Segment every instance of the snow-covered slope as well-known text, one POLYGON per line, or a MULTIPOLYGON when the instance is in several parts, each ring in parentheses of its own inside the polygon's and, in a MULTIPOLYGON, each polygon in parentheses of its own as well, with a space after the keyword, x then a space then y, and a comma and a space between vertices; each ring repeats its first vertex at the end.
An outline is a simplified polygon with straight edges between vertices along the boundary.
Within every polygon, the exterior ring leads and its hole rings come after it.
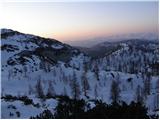
POLYGON ((155 40, 134 39, 129 39, 131 40, 127 40, 116 42, 105 42, 97 45, 92 48, 88 49, 89 50, 83 51, 94 57, 97 64, 99 64, 100 69, 111 70, 119 71, 128 73, 132 73, 145 72, 145 69, 151 68, 152 75, 158 75, 159 53, 158 54, 159 46, 158 42, 157 40, 153 41, 155 40))
POLYGON ((12 66, 17 67, 15 66, 22 65, 29 64, 33 67, 35 67, 31 70, 35 71, 36 67, 38 69, 39 66, 38 65, 39 63, 44 61, 48 63, 49 64, 56 64, 60 61, 68 63, 74 59, 75 56, 79 57, 79 59, 85 57, 84 54, 80 54, 80 52, 76 49, 71 47, 56 40, 52 39, 43 38, 36 36, 25 34, 10 30, 4 29, 2 29, 1 32, 1 40, 2 46, 1 44, 2 56, 2 69, 6 67, 12 66))
MULTIPOLYGON (((28 98, 33 100, 33 104, 27 106, 22 100, 8 101, 2 99, 2 113, 2 118, 30 118, 31 116, 35 116, 41 112, 46 109, 52 110, 56 107, 57 103, 57 99, 49 99, 43 100, 39 98, 38 99, 37 86, 39 82, 42 88, 43 94, 46 95, 51 88, 54 95, 66 95, 73 98, 73 85, 75 80, 79 90, 79 98, 83 98, 87 101, 93 99, 100 99, 108 104, 112 103, 111 94, 111 87, 114 80, 118 83, 120 94, 119 98, 119 102, 124 101, 128 104, 132 101, 137 101, 137 94, 139 94, 144 104, 148 109, 148 115, 158 114, 158 88, 157 84, 159 80, 158 76, 152 76, 147 68, 147 74, 143 74, 139 72, 136 74, 125 73, 111 70, 107 71, 101 68, 103 66, 96 61, 92 61, 89 56, 72 47, 53 39, 42 38, 37 36, 20 33, 15 31, 6 29, 1 29, 1 43, 2 65, 2 98, 5 96, 7 95, 18 96, 27 96, 28 98), (84 94, 84 86, 83 81, 84 79, 88 81, 87 95, 84 94), (146 90, 146 78, 149 82, 149 94, 143 95, 146 90)), ((122 44, 124 50, 128 50, 128 46, 126 44, 122 44)), ((113 53, 115 54, 120 54, 122 50, 119 49, 120 50, 113 53)))

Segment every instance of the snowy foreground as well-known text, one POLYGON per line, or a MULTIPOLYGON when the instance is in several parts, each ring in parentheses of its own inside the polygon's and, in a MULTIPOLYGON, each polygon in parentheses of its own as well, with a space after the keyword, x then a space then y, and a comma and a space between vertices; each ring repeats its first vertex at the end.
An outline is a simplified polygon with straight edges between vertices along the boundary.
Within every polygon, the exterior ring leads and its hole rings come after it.
MULTIPOLYGON (((48 109, 52 111, 56 106, 57 104, 57 100, 51 99, 47 99, 46 101, 42 101, 42 100, 37 98, 34 94, 34 90, 36 83, 35 79, 39 79, 35 77, 37 76, 41 76, 42 81, 43 85, 43 89, 46 93, 49 85, 47 85, 51 78, 54 78, 53 82, 54 92, 59 95, 64 94, 66 94, 72 97, 71 89, 69 81, 65 81, 59 77, 64 74, 64 76, 72 76, 72 71, 70 68, 66 68, 62 65, 63 70, 67 72, 63 72, 55 71, 55 72, 57 76, 56 76, 51 72, 47 73, 43 75, 43 71, 39 71, 33 74, 31 79, 26 78, 22 80, 21 79, 22 75, 18 76, 19 80, 15 79, 12 76, 12 80, 10 80, 2 81, 3 89, 3 94, 10 94, 15 96, 26 95, 31 99, 32 99, 35 104, 37 103, 41 104, 39 108, 37 108, 32 105, 24 105, 24 103, 20 101, 15 101, 11 102, 2 100, 2 118, 18 118, 15 113, 19 110, 21 114, 21 118, 28 118, 32 116, 35 116, 43 111, 43 110, 48 109), (30 88, 34 89, 33 90, 33 94, 29 95, 30 88), (7 107, 10 105, 13 105, 17 108, 15 109, 7 107), (10 116, 10 112, 14 114, 14 116, 10 116), (58 73, 64 73, 60 75, 58 73), (46 77, 49 76, 48 78, 46 77)), ((141 77, 141 75, 127 74, 122 73, 118 72, 108 72, 102 71, 98 74, 100 74, 100 79, 98 82, 95 78, 94 73, 89 71, 87 74, 88 79, 90 88, 88 92, 88 95, 90 99, 94 99, 95 97, 95 89, 97 89, 97 98, 95 99, 100 99, 109 104, 110 104, 112 100, 111 101, 110 94, 111 84, 114 79, 112 75, 119 77, 120 89, 121 91, 120 96, 120 100, 125 101, 128 105, 132 101, 136 101, 136 94, 137 86, 141 86, 142 89, 143 87, 143 80, 141 77), (128 83, 128 81, 131 77, 132 81, 128 83)), ((151 94, 147 96, 145 100, 144 99, 145 105, 148 109, 148 115, 158 114, 158 111, 154 111, 158 108, 158 90, 157 85, 158 81, 158 77, 152 77, 151 81, 151 94)), ((81 71, 76 71, 77 80, 81 85, 81 71)), ((86 99, 87 100, 83 94, 79 97, 86 99)), ((5 76, 2 77, 5 78, 5 76)))

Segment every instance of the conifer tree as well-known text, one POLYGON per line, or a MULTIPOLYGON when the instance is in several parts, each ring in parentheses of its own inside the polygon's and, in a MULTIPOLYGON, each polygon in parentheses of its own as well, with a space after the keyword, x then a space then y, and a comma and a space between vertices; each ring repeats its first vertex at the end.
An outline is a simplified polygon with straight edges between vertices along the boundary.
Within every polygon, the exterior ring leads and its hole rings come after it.
POLYGON ((76 77, 75 70, 73 73, 73 79, 71 83, 71 88, 73 97, 75 100, 79 99, 81 93, 79 84, 76 77))
POLYGON ((54 88, 52 84, 52 81, 50 81, 49 80, 48 85, 47 97, 50 97, 48 98, 55 96, 55 92, 54 88))
POLYGON ((119 85, 117 81, 113 80, 111 87, 111 98, 113 102, 113 103, 117 103, 120 97, 120 90, 119 85))
POLYGON ((45 97, 44 94, 41 82, 41 79, 38 79, 35 87, 36 89, 37 96, 40 98, 44 98, 45 97))

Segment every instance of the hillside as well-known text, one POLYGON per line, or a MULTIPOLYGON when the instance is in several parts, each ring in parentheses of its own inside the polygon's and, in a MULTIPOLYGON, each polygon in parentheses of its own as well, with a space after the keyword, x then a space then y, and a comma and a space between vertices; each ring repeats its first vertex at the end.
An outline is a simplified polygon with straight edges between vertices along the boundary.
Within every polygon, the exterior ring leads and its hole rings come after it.
POLYGON ((81 47, 77 47, 80 51, 84 52, 89 55, 93 58, 93 62, 97 62, 97 64, 99 64, 100 69, 103 69, 109 71, 111 70, 124 72, 127 73, 135 73, 137 74, 139 72, 144 73, 147 69, 151 69, 152 75, 158 75, 159 71, 158 72, 159 64, 159 53, 158 55, 159 45, 158 40, 153 40, 135 39, 129 39, 131 40, 126 40, 115 42, 105 42, 86 49, 81 47))
MULTIPOLYGON (((134 45, 132 41, 128 41, 124 43, 120 43, 120 47, 112 48, 112 43, 107 44, 107 48, 109 52, 101 53, 101 57, 95 59, 74 47, 62 43, 54 39, 44 38, 37 36, 22 33, 8 29, 1 29, 1 37, 2 77, 2 95, 1 99, 2 107, 2 118, 29 118, 37 115, 41 113, 45 110, 50 110, 54 115, 55 111, 54 111, 59 102, 59 96, 63 95, 76 100, 84 99, 91 109, 97 104, 93 100, 100 100, 110 105, 114 100, 121 105, 123 100, 128 106, 132 101, 137 102, 141 102, 148 109, 147 112, 148 116, 157 116, 159 111, 158 106, 158 99, 159 95, 158 91, 159 87, 158 84, 159 80, 157 70, 147 66, 151 61, 154 64, 158 64, 158 49, 157 44, 149 44, 150 47, 146 47, 147 42, 138 43, 138 41, 134 45), (124 68, 130 66, 130 61, 134 59, 136 65, 133 72, 129 71, 134 68, 126 69, 124 68), (115 85, 119 91, 117 94, 116 99, 113 98, 114 94, 113 87, 115 85), (139 61, 137 56, 145 56, 145 60, 141 57, 139 61), (120 64, 121 70, 116 67, 120 64), (138 52, 137 49, 143 49, 138 52), (144 68, 144 72, 140 69, 144 68), (142 62, 147 61, 146 64, 142 62), (138 46, 135 49, 134 46, 138 46)), ((95 48, 99 50, 99 47, 95 48)))

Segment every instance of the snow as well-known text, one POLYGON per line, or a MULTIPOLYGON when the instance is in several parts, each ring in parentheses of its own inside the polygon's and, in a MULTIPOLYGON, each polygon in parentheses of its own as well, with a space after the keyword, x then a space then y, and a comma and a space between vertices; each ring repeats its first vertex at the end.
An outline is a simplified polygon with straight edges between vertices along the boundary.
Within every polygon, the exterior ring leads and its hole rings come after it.
POLYGON ((2 100, 2 107, 1 105, 2 113, 2 118, 4 119, 6 118, 19 119, 21 118, 26 119, 30 118, 32 115, 32 117, 37 115, 41 113, 45 110, 47 109, 54 113, 54 110, 58 103, 58 101, 54 99, 48 99, 44 101, 40 100, 42 99, 35 98, 35 96, 30 97, 30 99, 32 99, 34 104, 39 104, 39 107, 38 107, 31 105, 24 105, 24 103, 23 102, 18 100, 14 101, 8 101, 2 100), (17 112, 21 113, 20 114, 19 118, 16 113, 17 112), (10 116, 10 113, 14 115, 12 116, 10 116), (12 105, 13 106, 15 107, 13 109, 12 105), (10 105, 11 107, 9 107, 10 105))
POLYGON ((90 101, 90 102, 87 103, 90 105, 90 109, 94 108, 96 106, 95 103, 90 101))
POLYGON ((53 43, 52 48, 57 49, 62 49, 64 47, 61 45, 56 44, 58 45, 56 45, 54 44, 53 43))
POLYGON ((12 30, 8 29, 1 29, 1 34, 13 32, 12 30))
POLYGON ((25 105, 20 101, 6 102, 2 100, 2 105, 1 103, 2 107, 1 105, 2 111, 2 117, 3 119, 8 118, 13 118, 11 119, 15 118, 13 119, 22 118, 26 119, 24 118, 30 118, 30 117, 42 112, 43 109, 39 108, 36 108, 31 105, 27 105, 27 106, 25 105), (16 107, 16 109, 8 108, 9 105, 12 105, 16 107), (20 116, 19 118, 16 114, 16 112, 20 112, 20 116), (14 116, 10 116, 10 113, 14 114, 12 115, 14 116))
MULTIPOLYGON (((9 94, 15 96, 20 96, 27 95, 31 99, 32 99, 35 104, 40 104, 40 108, 37 108, 32 105, 24 105, 22 101, 15 101, 11 102, 2 100, 2 118, 18 118, 15 112, 19 111, 21 115, 20 118, 30 118, 31 116, 35 116, 43 111, 43 110, 48 109, 54 112, 54 108, 57 106, 58 102, 56 99, 47 99, 45 102, 36 97, 35 88, 38 79, 41 79, 44 93, 46 94, 48 89, 48 85, 49 81, 52 81, 53 86, 55 90, 56 95, 60 95, 64 94, 64 89, 66 89, 66 92, 69 97, 72 98, 71 85, 71 80, 73 80, 73 73, 75 72, 77 80, 80 86, 81 91, 82 89, 82 83, 81 79, 84 71, 84 63, 91 63, 91 68, 86 73, 86 77, 87 77, 90 88, 88 92, 89 99, 95 99, 95 95, 94 91, 97 84, 97 90, 98 94, 97 99, 100 99, 108 104, 112 103, 111 96, 111 92, 110 94, 111 87, 113 80, 117 80, 119 82, 120 94, 120 100, 124 101, 128 104, 135 100, 137 85, 144 89, 144 80, 145 80, 140 72, 136 74, 132 74, 125 72, 119 72, 114 68, 118 68, 117 61, 123 61, 119 62, 122 66, 124 61, 128 68, 129 66, 127 62, 131 59, 132 60, 139 61, 139 63, 143 63, 145 57, 138 58, 134 57, 134 53, 130 55, 129 53, 123 55, 124 52, 128 51, 128 45, 125 43, 121 44, 122 48, 113 53, 110 57, 109 55, 110 65, 106 64, 107 62, 107 58, 98 59, 100 60, 98 65, 99 69, 98 73, 100 81, 98 81, 95 76, 95 72, 93 70, 95 62, 90 62, 91 58, 81 53, 72 56, 70 60, 67 64, 61 61, 60 61, 55 65, 48 66, 50 67, 50 71, 46 72, 44 69, 40 69, 39 65, 41 61, 37 56, 33 55, 32 58, 25 57, 29 62, 25 65, 27 69, 25 72, 23 64, 17 64, 13 66, 7 64, 7 60, 11 58, 14 59, 18 57, 17 54, 23 50, 27 50, 27 48, 31 51, 36 49, 39 45, 31 41, 27 41, 35 36, 29 35, 25 35, 19 34, 21 35, 14 35, 1 40, 3 45, 7 44, 10 45, 15 45, 20 49, 13 52, 8 52, 5 50, 1 52, 2 58, 2 79, 1 84, 2 82, 2 95, 9 94), (33 92, 29 95, 29 86, 33 87, 33 92), (8 108, 8 105, 14 105, 17 109, 8 108), (14 73, 15 69, 22 70, 21 72, 14 73), (14 114, 14 116, 9 116, 10 112, 14 114), (129 83, 128 79, 132 79, 129 83), (106 71, 106 68, 109 69, 109 71, 106 71)), ((144 104, 148 109, 148 115, 158 114, 159 113, 154 109, 158 108, 158 102, 157 97, 159 96, 158 89, 159 86, 157 84, 159 80, 159 76, 151 76, 151 94, 147 96, 144 104)), ((64 47, 63 44, 52 44, 51 47, 55 49, 61 49, 64 47)), ((149 61, 155 60, 158 55, 153 56, 149 53, 145 53, 145 56, 150 58, 149 61)), ((96 105, 90 101, 89 103, 92 109, 96 105)), ((143 51, 134 52, 138 55, 144 54, 143 51)), ((87 102, 87 98, 82 93, 80 97, 85 99, 87 102)), ((144 64, 139 64, 142 66, 138 69, 144 68, 144 64)), ((44 46, 47 46, 47 44, 43 44, 44 46)), ((3 31, 5 32, 11 32, 10 31, 3 31)))
POLYGON ((114 55, 119 55, 125 51, 128 51, 129 48, 127 44, 125 43, 123 43, 119 44, 123 47, 122 48, 118 50, 111 54, 114 55))
MULTIPOLYGON (((2 85, 4 89, 3 94, 20 95, 24 95, 28 94, 28 87, 29 83, 33 88, 36 84, 37 76, 41 76, 42 81, 43 85, 43 90, 46 92, 48 88, 48 81, 52 79, 49 78, 53 78, 54 88, 57 95, 63 94, 64 87, 66 88, 67 96, 68 94, 71 98, 72 97, 70 83, 69 81, 67 82, 63 80, 60 76, 64 73, 65 76, 72 76, 73 72, 73 69, 69 68, 64 68, 66 67, 62 65, 61 67, 55 68, 55 66, 53 70, 55 70, 56 76, 54 76, 53 71, 48 73, 45 73, 45 76, 43 71, 38 71, 30 74, 32 77, 29 79, 23 77, 25 76, 21 75, 20 75, 15 78, 13 76, 12 80, 4 80, 4 78, 2 78, 2 85), (19 77, 19 80, 15 79, 19 77)), ((114 79, 111 75, 111 73, 115 75, 115 76, 119 75, 120 87, 121 90, 120 99, 128 104, 135 99, 135 92, 138 85, 143 86, 143 78, 139 79, 138 80, 137 75, 118 72, 118 73, 113 71, 109 72, 104 71, 100 71, 99 76, 100 74, 100 81, 98 82, 95 78, 94 73, 88 70, 87 75, 88 81, 90 86, 89 95, 90 98, 93 99, 95 98, 94 93, 94 88, 97 83, 98 87, 98 98, 96 99, 101 99, 108 104, 112 102, 110 98, 110 87, 114 79), (128 83, 127 80, 128 78, 132 78, 133 82, 133 88, 131 87, 131 83, 128 83), (124 88, 125 85, 125 90, 124 88)), ((149 96, 148 95, 146 106, 148 106, 149 108, 149 113, 153 113, 154 107, 150 107, 154 104, 153 101, 155 96, 154 94, 156 93, 155 86, 158 79, 158 77, 153 77, 152 87, 152 91, 153 95, 149 96)), ((57 103, 55 100, 48 99, 45 104, 49 107, 47 108, 51 109, 49 106, 55 107, 57 103)), ((82 71, 80 70, 75 70, 78 82, 79 81, 80 86, 81 84, 81 79, 82 71)), ((39 103, 39 102, 38 98, 37 101, 34 95, 33 99, 35 103, 39 103)), ((85 98, 82 93, 81 98, 85 98)), ((31 108, 25 108, 27 109, 25 110, 29 109, 31 108)), ((24 114, 24 116, 28 116, 26 115, 24 114)))
MULTIPOLYGON (((51 72, 46 73, 42 70, 37 71, 32 73, 30 73, 28 77, 24 77, 24 74, 18 74, 15 76, 10 80, 8 80, 7 76, 7 73, 5 76, 3 71, 2 74, 2 88, 4 89, 3 94, 20 95, 24 95, 28 94, 28 88, 29 84, 34 88, 35 84, 36 86, 36 81, 39 75, 42 80, 43 86, 43 90, 46 92, 48 88, 48 81, 51 80, 53 81, 54 88, 57 95, 63 94, 65 88, 67 93, 71 98, 72 96, 71 89, 69 80, 65 81, 64 80, 63 76, 71 77, 72 79, 73 73, 73 69, 70 67, 65 67, 63 63, 62 65, 60 62, 60 65, 52 68, 51 72), (56 75, 52 74, 55 72, 56 75)), ((139 74, 139 78, 137 78, 137 75, 111 71, 109 72, 104 71, 100 71, 99 76, 100 74, 100 81, 96 81, 94 72, 88 71, 87 74, 88 81, 90 86, 89 95, 90 98, 93 99, 95 98, 94 93, 94 88, 97 83, 98 87, 98 98, 96 99, 101 99, 108 104, 112 103, 111 102, 110 96, 110 92, 112 81, 114 79, 111 74, 112 73, 115 77, 119 76, 120 85, 121 91, 121 97, 120 99, 124 101, 128 104, 135 99, 135 92, 138 85, 143 86, 143 79, 142 79, 139 74), (131 87, 131 83, 127 82, 127 78, 132 78, 133 82, 133 88, 131 87)), ((155 95, 153 94, 152 96, 148 96, 146 106, 150 108, 148 112, 151 114, 153 112, 154 108, 149 106, 152 106, 155 95)), ((151 87, 152 89, 152 93, 156 93, 156 83, 158 79, 158 77, 153 77, 151 81, 152 81, 151 87)), ((82 73, 81 69, 79 70, 74 70, 76 73, 76 77, 79 82, 80 86, 81 84, 81 79, 82 73)), ((47 100, 45 105, 55 107, 57 103, 56 102, 55 100, 47 100)), ((23 107, 18 109, 28 110, 32 109, 37 114, 41 112, 42 111, 38 111, 36 108, 28 107, 24 109, 23 107)), ((23 118, 27 118, 27 116, 32 115, 34 114, 21 113, 23 114, 23 118)), ((4 104, 2 108, 2 112, 4 111, 3 109, 5 105, 3 101, 2 104, 4 104)), ((82 93, 81 98, 85 98, 82 93)), ((32 99, 36 101, 36 98, 32 99)), ((33 101, 36 103, 38 102, 33 101)), ((47 108, 51 109, 50 107, 47 108)))

